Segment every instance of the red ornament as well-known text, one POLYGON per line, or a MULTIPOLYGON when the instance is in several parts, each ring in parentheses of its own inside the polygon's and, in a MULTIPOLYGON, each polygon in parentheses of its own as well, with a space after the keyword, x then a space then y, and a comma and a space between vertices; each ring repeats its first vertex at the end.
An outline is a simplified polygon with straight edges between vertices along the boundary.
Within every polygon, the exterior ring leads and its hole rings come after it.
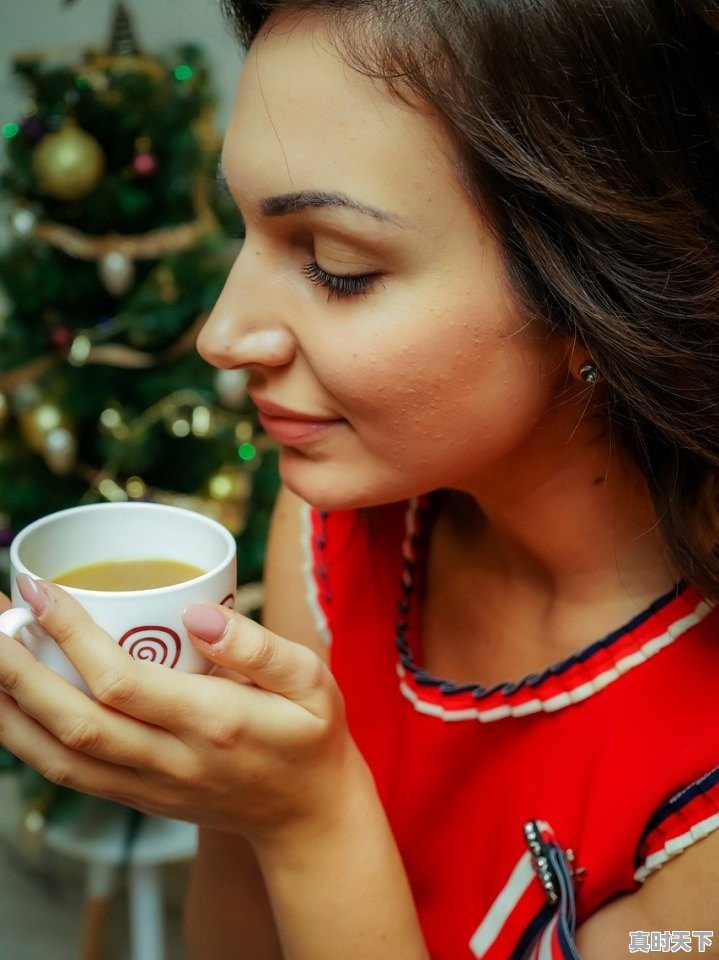
POLYGON ((72 342, 74 337, 73 331, 68 326, 55 326, 50 333, 50 342, 53 347, 60 350, 68 348, 72 342))
POLYGON ((133 169, 138 176, 147 177, 151 176, 156 173, 158 164, 155 156, 148 153, 138 153, 133 160, 133 169))

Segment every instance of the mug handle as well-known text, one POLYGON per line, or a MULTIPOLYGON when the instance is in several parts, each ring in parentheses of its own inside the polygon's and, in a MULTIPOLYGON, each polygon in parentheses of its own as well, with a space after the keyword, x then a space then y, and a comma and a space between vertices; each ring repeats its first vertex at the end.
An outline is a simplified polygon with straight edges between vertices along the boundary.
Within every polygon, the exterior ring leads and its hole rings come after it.
POLYGON ((11 637, 16 637, 21 629, 35 622, 35 617, 30 609, 17 607, 19 608, 10 608, 0 615, 0 631, 11 637))

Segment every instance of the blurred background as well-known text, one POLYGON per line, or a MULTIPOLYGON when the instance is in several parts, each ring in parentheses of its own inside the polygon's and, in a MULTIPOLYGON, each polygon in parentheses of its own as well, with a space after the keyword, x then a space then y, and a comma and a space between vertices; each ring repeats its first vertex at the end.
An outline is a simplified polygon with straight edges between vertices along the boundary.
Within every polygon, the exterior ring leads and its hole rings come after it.
MULTIPOLYGON (((183 506, 220 520, 238 540, 238 607, 254 616, 261 605, 260 581, 269 516, 278 485, 276 450, 259 429, 241 371, 217 372, 199 360, 193 345, 242 241, 243 226, 216 174, 222 131, 229 113, 242 54, 212 0, 2 0, 0 111, 0 589, 9 590, 8 550, 16 533, 40 515, 79 504, 112 501, 151 501, 183 506)), ((0 960, 156 960, 184 958, 179 932, 179 910, 195 839, 194 828, 145 817, 56 788, 0 750, 0 960)))

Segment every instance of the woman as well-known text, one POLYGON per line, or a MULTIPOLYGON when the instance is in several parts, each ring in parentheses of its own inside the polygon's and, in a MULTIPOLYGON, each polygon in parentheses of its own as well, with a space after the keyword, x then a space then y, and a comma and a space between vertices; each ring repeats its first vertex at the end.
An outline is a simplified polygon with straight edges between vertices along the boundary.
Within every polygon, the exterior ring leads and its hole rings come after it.
POLYGON ((184 622, 217 670, 212 677, 165 676, 126 659, 57 586, 22 582, 22 593, 86 678, 97 703, 53 677, 15 643, 0 643, 0 741, 57 782, 202 825, 201 844, 188 901, 187 936, 196 960, 346 960, 443 960, 569 957, 604 960, 652 950, 709 952, 719 916, 719 726, 713 697, 719 663, 717 596, 718 343, 717 4, 624 0, 301 2, 226 0, 243 38, 250 43, 222 156, 225 177, 246 221, 247 239, 199 343, 201 353, 217 367, 244 367, 265 428, 280 444, 283 483, 268 548, 264 629, 220 607, 189 607, 184 622))

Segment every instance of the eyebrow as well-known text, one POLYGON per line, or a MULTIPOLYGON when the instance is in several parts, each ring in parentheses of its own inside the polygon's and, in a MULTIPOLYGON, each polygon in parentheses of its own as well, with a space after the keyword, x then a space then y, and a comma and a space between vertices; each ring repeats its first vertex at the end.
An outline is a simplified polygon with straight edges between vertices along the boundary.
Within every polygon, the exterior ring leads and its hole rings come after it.
MULTIPOLYGON (((389 222, 401 227, 405 226, 400 217, 395 214, 355 200, 341 192, 316 190, 301 190, 265 198, 260 201, 260 209, 265 217, 279 217, 292 214, 308 208, 338 207, 351 209, 383 222, 389 222)), ((229 187, 222 168, 217 166, 217 180, 221 187, 229 192, 229 187)))
POLYGON ((302 190, 263 199, 260 206, 264 215, 268 217, 278 217, 294 213, 307 208, 337 207, 348 208, 381 221, 393 223, 399 226, 403 226, 401 219, 394 214, 360 202, 352 199, 343 193, 334 191, 302 190))

